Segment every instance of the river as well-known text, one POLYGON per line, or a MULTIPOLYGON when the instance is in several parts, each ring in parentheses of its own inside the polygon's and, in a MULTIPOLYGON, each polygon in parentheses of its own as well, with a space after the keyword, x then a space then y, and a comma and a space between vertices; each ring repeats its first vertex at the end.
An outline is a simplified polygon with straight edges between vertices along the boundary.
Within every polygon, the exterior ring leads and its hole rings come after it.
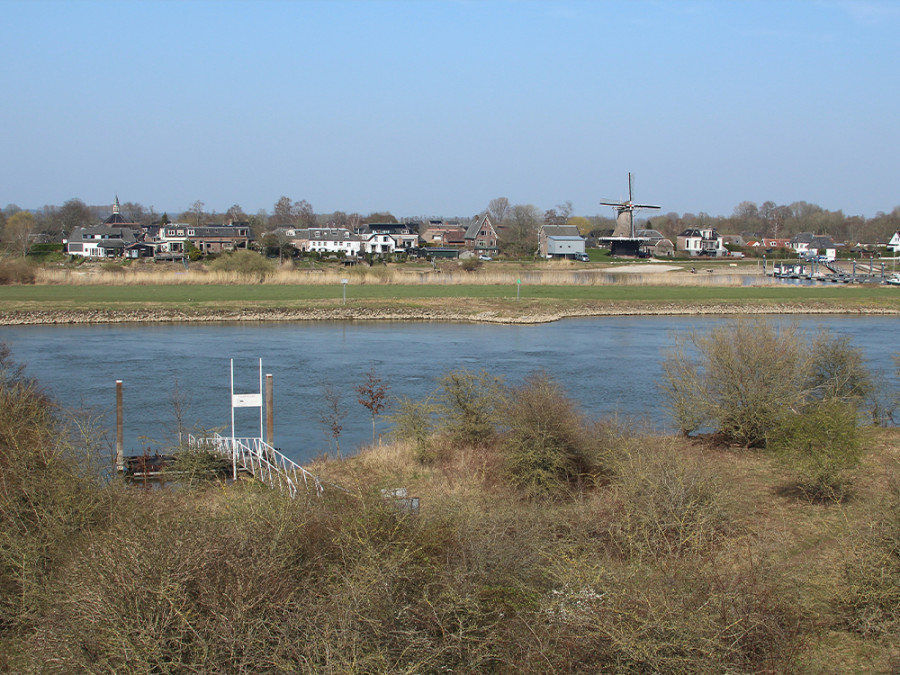
MULTIPOLYGON (((671 422, 659 389, 662 357, 676 332, 703 331, 727 319, 692 317, 613 317, 565 320, 541 325, 485 325, 481 324, 336 322, 181 324, 128 324, 77 326, 0 326, 0 341, 9 344, 14 358, 68 410, 88 409, 102 417, 108 443, 114 441, 115 380, 123 380, 126 454, 139 454, 143 448, 163 448, 175 438, 176 416, 172 400, 176 387, 184 401, 184 424, 190 429, 218 429, 230 435, 230 359, 235 359, 235 393, 259 392, 259 358, 264 372, 274 375, 275 446, 300 463, 333 449, 321 419, 323 411, 322 388, 326 382, 341 394, 344 417, 340 445, 345 454, 372 440, 371 416, 357 401, 356 387, 372 367, 393 395, 420 399, 436 389, 438 379, 450 369, 487 370, 514 385, 538 369, 552 374, 591 417, 620 416, 651 430, 669 430, 671 422)), ((824 329, 848 337, 862 349, 871 368, 884 373, 890 387, 898 388, 892 357, 900 351, 900 321, 896 317, 794 316, 780 320, 812 333, 824 329)), ((237 436, 257 436, 260 425, 258 408, 237 409, 237 436)), ((379 418, 378 433, 387 433, 390 424, 379 418)))

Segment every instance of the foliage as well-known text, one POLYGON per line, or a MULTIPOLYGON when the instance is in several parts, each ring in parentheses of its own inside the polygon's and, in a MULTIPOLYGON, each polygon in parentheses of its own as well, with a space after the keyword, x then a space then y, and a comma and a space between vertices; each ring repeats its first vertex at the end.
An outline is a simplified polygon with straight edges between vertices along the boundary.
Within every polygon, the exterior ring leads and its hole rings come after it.
POLYGON ((699 356, 693 363, 684 358, 684 348, 668 354, 664 367, 664 389, 670 394, 670 404, 683 431, 689 431, 709 422, 730 441, 749 446, 764 446, 769 436, 797 402, 806 373, 806 356, 803 344, 795 328, 777 328, 766 320, 739 320, 712 328, 707 335, 691 334, 688 340, 699 356), (696 410, 689 408, 692 400, 696 410))
POLYGON ((475 257, 470 257, 464 259, 459 263, 460 267, 463 271, 470 272, 474 272, 482 266, 481 263, 482 262, 475 257))
POLYGON ((811 346, 812 352, 805 388, 811 396, 820 399, 836 399, 857 404, 870 395, 874 388, 872 377, 864 362, 864 356, 862 350, 852 345, 849 336, 833 336, 826 332, 821 332, 813 341, 811 346))
POLYGON ((447 372, 439 381, 439 388, 436 398, 437 409, 441 417, 441 429, 459 444, 472 446, 487 445, 495 439, 502 401, 505 393, 501 378, 489 374, 485 371, 475 373, 466 369, 458 369, 447 372))
POLYGON ((501 409, 503 423, 507 430, 502 442, 507 474, 512 485, 535 497, 558 495, 565 488, 595 483, 599 474, 603 471, 603 451, 598 445, 598 437, 584 421, 574 402, 564 394, 560 385, 546 374, 540 372, 528 376, 522 386, 510 389, 504 399, 501 409))
POLYGON ((238 250, 220 257, 209 264, 209 270, 239 273, 262 281, 274 271, 274 265, 259 254, 248 250, 238 250))
POLYGON ((857 412, 855 406, 836 398, 829 398, 806 405, 801 413, 785 417, 773 436, 772 447, 786 459, 795 474, 798 489, 810 499, 841 502, 847 495, 850 483, 849 472, 858 466, 861 454, 860 432, 857 427, 857 412))
POLYGON ((407 441, 412 443, 416 459, 423 464, 431 463, 435 458, 433 448, 430 439, 435 427, 434 417, 435 406, 431 400, 416 401, 406 397, 400 397, 394 403, 392 407, 394 411, 390 416, 390 421, 393 425, 392 436, 396 441, 407 441))
POLYGON ((34 214, 28 211, 20 211, 9 217, 3 228, 3 240, 12 251, 19 253, 24 256, 28 253, 31 244, 30 240, 31 236, 37 229, 37 224, 34 214))

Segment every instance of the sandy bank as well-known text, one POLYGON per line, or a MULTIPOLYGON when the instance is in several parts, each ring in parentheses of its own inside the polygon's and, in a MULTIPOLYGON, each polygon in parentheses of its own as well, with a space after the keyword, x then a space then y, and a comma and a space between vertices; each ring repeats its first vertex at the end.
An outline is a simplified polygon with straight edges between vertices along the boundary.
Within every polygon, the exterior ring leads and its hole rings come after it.
POLYGON ((537 324, 577 317, 632 316, 721 316, 789 314, 794 315, 900 315, 900 308, 867 307, 850 305, 818 306, 784 303, 761 303, 752 305, 649 303, 607 303, 588 306, 561 307, 558 311, 526 311, 519 313, 509 310, 460 311, 435 308, 376 308, 352 307, 293 309, 286 308, 202 309, 80 310, 9 311, 0 313, 0 325, 58 325, 136 323, 186 323, 292 321, 436 321, 503 324, 537 324))

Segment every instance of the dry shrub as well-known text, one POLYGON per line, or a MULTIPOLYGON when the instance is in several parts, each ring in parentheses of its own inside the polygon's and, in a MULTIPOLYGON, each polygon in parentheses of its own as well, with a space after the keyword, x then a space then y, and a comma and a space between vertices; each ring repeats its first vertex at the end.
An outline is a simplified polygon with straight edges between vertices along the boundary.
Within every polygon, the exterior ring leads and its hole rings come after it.
POLYGON ((731 498, 718 476, 696 459, 684 457, 666 440, 661 448, 657 439, 653 448, 633 442, 619 460, 614 481, 610 488, 610 507, 606 535, 614 548, 627 559, 638 561, 705 554, 728 534, 731 528, 729 511, 731 498))
MULTIPOLYGON (((104 518, 110 495, 99 483, 95 471, 97 458, 88 451, 95 449, 87 439, 79 438, 77 428, 72 428, 39 386, 12 363, 7 346, 0 344, 0 630, 30 624, 45 602, 45 586, 72 542, 82 531, 104 518)), ((82 420, 81 429, 87 433, 90 425, 82 420)))
POLYGON ((36 279, 37 274, 34 266, 26 261, 21 259, 7 259, 0 262, 0 285, 23 284, 34 284, 36 279))
POLYGON ((606 473, 606 453, 599 435, 594 433, 577 408, 576 403, 564 393, 560 385, 545 373, 536 373, 528 376, 522 386, 509 390, 502 408, 502 417, 506 431, 502 443, 507 473, 512 484, 529 495, 537 497, 555 496, 570 488, 595 484, 600 476, 606 473))
POLYGON ((866 636, 893 636, 895 640, 900 636, 900 485, 894 483, 876 518, 871 522, 867 530, 860 533, 849 552, 842 574, 842 583, 837 599, 845 624, 852 630, 866 636))
POLYGON ((553 660, 578 664, 579 672, 630 673, 652 673, 794 672, 801 643, 801 625, 795 592, 783 581, 778 569, 741 549, 671 565, 598 564, 590 559, 568 558, 556 567, 556 587, 543 598, 543 612, 552 641, 553 660))
POLYGON ((218 272, 235 273, 261 282, 274 273, 276 267, 273 263, 257 253, 247 250, 239 250, 220 256, 208 264, 210 271, 218 272))

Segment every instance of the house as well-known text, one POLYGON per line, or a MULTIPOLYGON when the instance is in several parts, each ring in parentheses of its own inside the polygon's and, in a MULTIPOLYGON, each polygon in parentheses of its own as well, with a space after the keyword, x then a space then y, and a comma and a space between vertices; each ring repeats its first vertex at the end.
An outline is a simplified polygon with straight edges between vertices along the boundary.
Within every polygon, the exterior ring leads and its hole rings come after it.
POLYGON ((819 250, 831 249, 835 248, 834 243, 830 236, 824 235, 815 235, 809 232, 805 232, 797 235, 790 240, 789 246, 797 253, 802 255, 807 254, 813 255, 819 250))
POLYGON ((365 253, 381 254, 386 253, 392 253, 396 251, 408 251, 418 247, 419 237, 417 229, 414 225, 407 223, 371 223, 356 229, 355 234, 359 236, 361 243, 361 251, 365 253))
POLYGON ((465 246, 465 228, 460 227, 458 223, 447 223, 443 221, 429 221, 429 224, 420 237, 426 245, 442 247, 451 246, 465 246))
POLYGON ((636 237, 642 240, 640 248, 641 253, 654 257, 670 257, 674 255, 675 248, 672 242, 663 236, 659 231, 651 229, 643 229, 636 232, 636 237))
POLYGON ((108 258, 123 257, 127 247, 136 243, 135 229, 125 226, 111 226, 102 225, 97 227, 75 228, 68 239, 64 241, 65 249, 68 254, 82 256, 88 258, 108 258))
POLYGON ((158 236, 159 252, 165 254, 183 253, 188 242, 204 254, 247 249, 252 238, 252 232, 248 222, 237 222, 229 225, 221 224, 211 224, 203 226, 197 226, 185 223, 170 223, 161 228, 158 236))
POLYGON ((576 254, 585 254, 585 239, 580 234, 577 227, 569 225, 545 225, 540 228, 538 235, 539 241, 539 253, 542 258, 575 258, 576 254))
POLYGON ((783 238, 760 238, 762 239, 748 241, 746 246, 757 249, 762 249, 768 251, 778 249, 790 249, 790 240, 783 238))
POLYGON ((351 233, 349 229, 343 228, 310 228, 308 229, 294 229, 286 230, 285 234, 291 237, 291 242, 298 251, 305 252, 344 254, 349 257, 354 257, 358 255, 361 247, 360 237, 351 233))
POLYGON ((488 215, 486 214, 475 218, 466 230, 464 237, 465 246, 467 250, 474 251, 486 254, 494 254, 498 252, 499 248, 499 238, 497 232, 488 215))
POLYGON ((725 249, 722 236, 713 228, 688 228, 678 235, 676 241, 676 250, 693 256, 703 255, 717 257, 727 255, 727 249, 725 249))
POLYGON ((897 231, 892 237, 887 244, 887 248, 891 249, 895 254, 900 253, 900 231, 897 231))

